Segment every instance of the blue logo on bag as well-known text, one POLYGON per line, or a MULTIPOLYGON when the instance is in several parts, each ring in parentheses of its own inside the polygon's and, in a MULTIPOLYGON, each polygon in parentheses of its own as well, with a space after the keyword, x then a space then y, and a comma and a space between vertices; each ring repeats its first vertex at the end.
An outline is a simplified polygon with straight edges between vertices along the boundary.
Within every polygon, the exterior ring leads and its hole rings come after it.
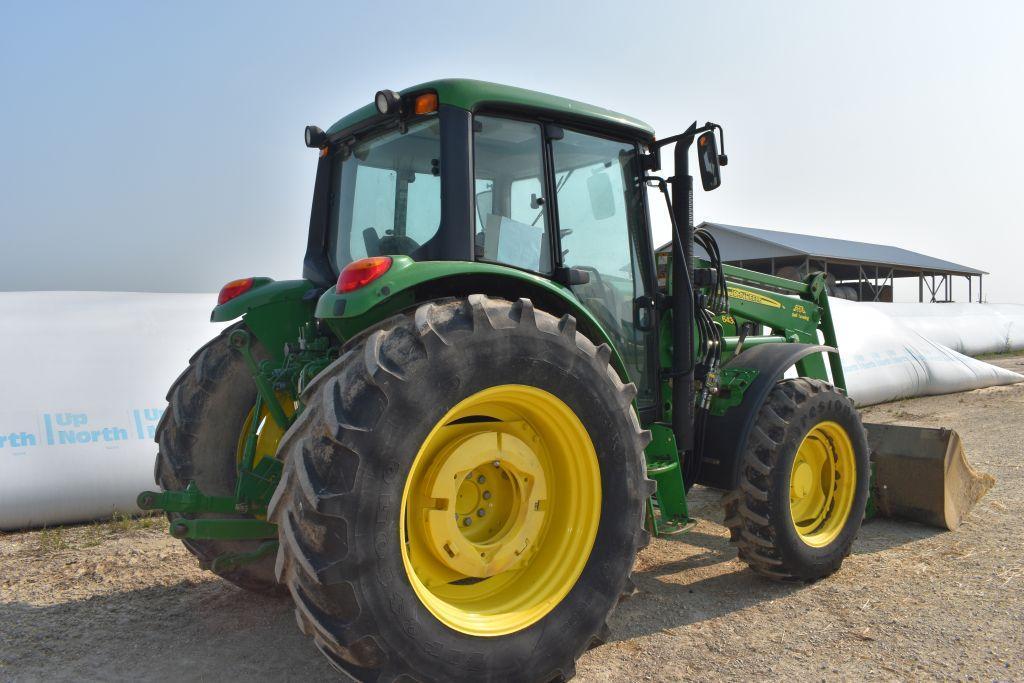
POLYGON ((135 409, 131 410, 137 438, 140 439, 153 440, 155 436, 156 427, 165 409, 159 408, 155 409, 149 408, 144 409, 135 409))
POLYGON ((15 449, 36 446, 37 442, 36 435, 25 431, 16 432, 12 432, 5 434, 0 434, 0 448, 10 448, 15 449))
MULTIPOLYGON (((133 408, 122 413, 129 420, 123 424, 92 425, 89 414, 84 412, 41 413, 41 433, 38 429, 30 431, 18 428, 8 430, 5 426, 0 426, 0 449, 24 449, 40 445, 53 446, 67 446, 97 443, 113 444, 117 442, 137 439, 151 441, 155 438, 156 428, 164 412, 164 408, 133 408)), ((37 416, 36 425, 40 424, 37 416)))
POLYGON ((43 417, 47 445, 63 445, 121 441, 129 438, 127 429, 115 426, 106 426, 95 428, 89 428, 89 419, 87 413, 71 413, 66 412, 53 414, 45 413, 43 417))

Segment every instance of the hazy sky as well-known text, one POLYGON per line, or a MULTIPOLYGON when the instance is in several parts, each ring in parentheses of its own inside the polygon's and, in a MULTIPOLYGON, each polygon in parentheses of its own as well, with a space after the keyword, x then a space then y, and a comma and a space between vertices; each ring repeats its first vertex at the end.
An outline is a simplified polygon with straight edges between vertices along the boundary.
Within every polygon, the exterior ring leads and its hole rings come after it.
MULTIPOLYGON (((0 290, 37 289, 173 291, 216 291, 224 281, 250 274, 286 278, 300 275, 316 155, 301 144, 305 123, 326 127, 385 87, 398 89, 437 77, 463 76, 508 83, 600 104, 645 119, 664 137, 680 131, 695 118, 724 124, 730 162, 719 191, 697 195, 696 218, 898 245, 989 271, 984 287, 990 301, 1024 302, 1020 271, 1024 207, 1021 167, 1024 150, 1024 15, 1021 3, 854 2, 806 3, 466 2, 277 4, 213 2, 0 2, 0 290)), ((668 236, 659 217, 658 237, 668 236)))

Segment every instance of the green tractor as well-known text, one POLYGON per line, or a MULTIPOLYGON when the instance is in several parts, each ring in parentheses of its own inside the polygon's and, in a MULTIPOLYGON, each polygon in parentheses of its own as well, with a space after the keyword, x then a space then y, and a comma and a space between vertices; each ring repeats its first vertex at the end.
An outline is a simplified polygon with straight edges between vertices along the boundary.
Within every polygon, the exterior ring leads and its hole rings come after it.
MULTIPOLYGON (((684 531, 691 523, 685 498, 693 483, 724 490, 725 521, 741 556, 757 574, 786 581, 814 581, 839 569, 865 517, 872 469, 868 435, 844 385, 824 279, 819 273, 800 283, 724 265, 712 235, 694 227, 688 158, 694 144, 704 190, 717 188, 725 158, 721 126, 709 123, 663 139, 637 119, 579 102, 482 81, 440 80, 397 92, 387 90, 327 130, 307 126, 305 143, 319 154, 302 280, 247 278, 224 286, 211 320, 237 321, 196 353, 168 393, 169 407, 157 431, 156 481, 163 491, 140 494, 140 507, 166 511, 173 534, 210 570, 249 591, 289 591, 300 627, 338 669, 360 680, 546 680, 571 678, 578 656, 608 638, 607 619, 619 600, 634 590, 630 575, 636 554, 654 535, 684 531), (646 187, 661 189, 672 224, 672 249, 655 251, 646 187), (662 151, 674 145, 675 176, 660 178, 662 151)), ((898 508, 900 484, 913 489, 904 453, 891 453, 885 492, 898 508)), ((942 461, 924 467, 939 476, 938 503, 914 504, 943 515, 942 461)))

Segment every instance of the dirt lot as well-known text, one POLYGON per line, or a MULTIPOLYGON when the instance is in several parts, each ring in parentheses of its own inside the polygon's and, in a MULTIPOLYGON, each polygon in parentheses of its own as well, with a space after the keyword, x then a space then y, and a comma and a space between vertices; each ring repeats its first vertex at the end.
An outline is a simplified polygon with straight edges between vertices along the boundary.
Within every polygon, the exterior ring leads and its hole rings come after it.
MULTIPOLYGON (((783 586, 758 579, 736 557, 722 525, 716 492, 696 489, 691 509, 703 520, 690 534, 654 542, 637 560, 639 594, 619 608, 612 621, 614 641, 585 655, 579 663, 579 681, 663 680, 906 679, 1024 680, 1024 439, 1024 388, 1024 384, 940 397, 917 399, 867 409, 868 420, 927 426, 951 426, 960 432, 973 464, 997 477, 997 484, 958 532, 944 532, 912 524, 878 521, 867 523, 841 573, 810 586, 783 586)), ((332 671, 295 627, 288 601, 249 595, 199 570, 179 544, 165 535, 162 523, 151 519, 0 536, 0 680, 315 680, 332 678, 332 671)), ((1024 357, 1010 357, 992 361, 1024 373, 1024 357)))

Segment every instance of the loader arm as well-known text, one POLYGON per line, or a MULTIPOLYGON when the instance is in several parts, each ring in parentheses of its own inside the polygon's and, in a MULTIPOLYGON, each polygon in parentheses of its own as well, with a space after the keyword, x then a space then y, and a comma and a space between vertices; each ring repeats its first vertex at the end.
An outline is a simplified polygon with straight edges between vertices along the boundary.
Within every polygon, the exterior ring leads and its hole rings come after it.
MULTIPOLYGON (((751 426, 771 386, 795 365, 798 375, 828 381, 845 391, 846 383, 823 275, 814 273, 802 283, 731 266, 723 266, 729 280, 729 313, 721 317, 722 326, 732 333, 723 337, 727 359, 722 371, 722 389, 712 403, 708 437, 696 483, 727 490, 736 487, 740 454, 751 426), (744 322, 766 327, 760 334, 740 334, 744 322), (828 355, 828 373, 822 354, 828 355)), ((966 457, 959 435, 954 430, 865 423, 871 453, 872 481, 868 516, 897 517, 952 530, 958 528, 966 514, 994 484, 994 478, 973 469, 966 457)))
MULTIPOLYGON (((741 351, 761 344, 793 342, 815 345, 820 344, 839 350, 823 273, 812 273, 803 283, 724 264, 723 269, 727 277, 729 297, 729 313, 722 321, 727 330, 724 339, 726 359, 731 358, 741 351), (766 333, 743 336, 740 332, 741 322, 749 322, 767 328, 766 333)), ((830 354, 827 365, 832 377, 827 374, 824 360, 820 354, 801 358, 798 369, 800 375, 829 381, 845 391, 845 377, 839 355, 830 354)))

